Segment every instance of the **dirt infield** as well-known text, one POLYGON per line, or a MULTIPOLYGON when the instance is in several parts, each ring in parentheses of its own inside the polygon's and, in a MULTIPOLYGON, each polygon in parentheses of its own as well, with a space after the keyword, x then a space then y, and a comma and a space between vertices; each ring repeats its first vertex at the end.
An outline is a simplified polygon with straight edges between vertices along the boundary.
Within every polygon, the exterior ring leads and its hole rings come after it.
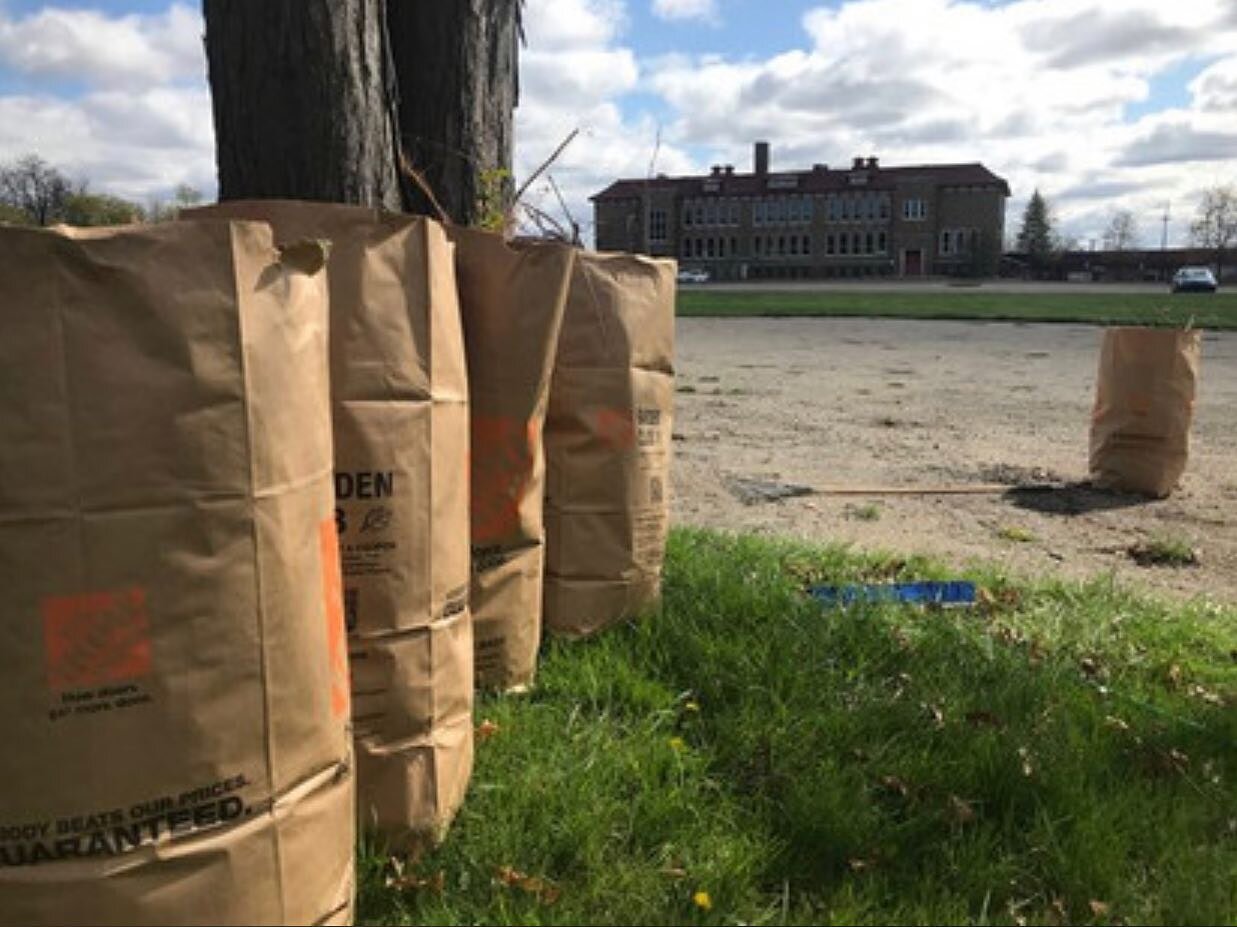
POLYGON ((1088 430, 1100 338, 1099 329, 1087 326, 845 319, 680 319, 675 452, 675 516, 677 523, 767 531, 907 553, 924 552, 952 562, 995 561, 1021 575, 1056 573, 1079 577, 1114 574, 1124 583, 1237 605, 1237 333, 1206 333, 1192 457, 1181 489, 1169 499, 1155 502, 1085 488, 1088 430), (975 495, 812 494, 775 499, 789 487, 899 487, 914 489, 998 484, 1009 488, 975 495), (1186 567, 1139 566, 1129 548, 1156 538, 1185 539, 1199 552, 1200 564, 1186 567))

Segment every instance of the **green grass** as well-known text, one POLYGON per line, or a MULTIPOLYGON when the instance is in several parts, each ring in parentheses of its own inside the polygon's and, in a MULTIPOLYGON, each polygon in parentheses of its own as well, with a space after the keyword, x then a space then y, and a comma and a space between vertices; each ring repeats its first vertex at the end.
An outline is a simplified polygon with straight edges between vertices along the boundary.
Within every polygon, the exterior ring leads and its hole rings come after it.
POLYGON ((1161 534, 1135 544, 1129 549, 1130 557, 1141 565, 1146 566, 1187 567, 1198 564, 1198 554, 1189 539, 1175 535, 1161 534))
POLYGON ((1212 294, 1099 293, 1095 292, 1022 294, 987 292, 981 289, 961 288, 944 292, 850 291, 800 292, 768 290, 732 292, 704 289, 679 289, 677 309, 679 316, 839 316, 993 320, 1142 325, 1147 324, 1183 325, 1193 317, 1195 328, 1237 329, 1237 289, 1212 294))
POLYGON ((1021 585, 981 572, 982 605, 972 610, 928 611, 881 605, 826 612, 801 593, 806 583, 949 576, 941 567, 921 561, 681 529, 670 540, 663 611, 589 642, 548 644, 533 695, 482 700, 476 716, 497 726, 480 744, 469 798, 445 844, 415 865, 405 891, 387 888, 382 857, 363 853, 360 915, 366 923, 490 924, 1191 923, 1237 923, 1237 613, 1202 604, 1172 607, 1130 596, 1110 583, 1021 585), (692 900, 706 891, 709 911, 692 900))

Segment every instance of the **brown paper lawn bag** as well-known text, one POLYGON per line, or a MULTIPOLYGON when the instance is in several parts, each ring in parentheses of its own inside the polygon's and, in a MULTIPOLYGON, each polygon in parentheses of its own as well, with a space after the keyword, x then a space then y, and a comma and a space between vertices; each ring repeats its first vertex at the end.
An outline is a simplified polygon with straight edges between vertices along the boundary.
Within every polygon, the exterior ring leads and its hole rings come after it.
POLYGON ((226 202, 206 213, 262 217, 273 225, 277 239, 324 238, 330 240, 331 362, 336 497, 351 664, 360 821, 395 851, 414 850, 440 839, 463 799, 472 768, 473 641, 469 611, 468 464, 469 431, 467 381, 451 244, 438 223, 418 217, 387 215, 362 207, 280 201, 226 202))
POLYGON ((499 234, 452 228, 469 374, 471 429, 471 469, 472 607, 478 687, 512 691, 524 690, 533 682, 540 639, 544 558, 542 510, 545 472, 543 434, 550 381, 575 251, 566 245, 549 243, 506 243, 499 234))
POLYGON ((1185 470, 1189 453, 1190 435, 1201 360, 1201 335, 1198 330, 1140 327, 1117 327, 1104 331, 1090 436, 1090 466, 1092 482, 1098 487, 1165 498, 1174 490, 1185 470))
POLYGON ((316 243, 277 253, 269 228, 258 223, 180 222, 126 230, 64 231, 0 229, 0 631, 0 783, 0 924, 295 924, 351 922, 354 830, 347 668, 332 494, 323 252, 316 243))
POLYGON ((546 426, 546 569, 544 619, 547 631, 569 636, 585 636, 635 615, 658 601, 668 521, 673 374, 675 262, 631 255, 590 253, 577 256, 557 353, 546 426))

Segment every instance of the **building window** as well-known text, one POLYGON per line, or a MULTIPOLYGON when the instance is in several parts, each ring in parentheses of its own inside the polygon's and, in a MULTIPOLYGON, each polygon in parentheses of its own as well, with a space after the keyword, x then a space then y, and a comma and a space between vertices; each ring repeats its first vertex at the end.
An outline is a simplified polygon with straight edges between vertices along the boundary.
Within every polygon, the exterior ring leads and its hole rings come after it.
POLYGON ((812 241, 810 233, 802 238, 802 253, 806 256, 810 256, 812 252, 812 241))
POLYGON ((731 237, 730 252, 732 256, 737 256, 739 253, 739 239, 736 237, 731 237))
POLYGON ((690 227, 692 224, 692 210, 690 202, 686 202, 682 211, 682 222, 684 227, 690 227))
POLYGON ((829 232, 826 236, 826 255, 832 255, 836 253, 836 248, 835 235, 829 232))
POLYGON ((910 198, 903 201, 903 209, 902 211, 903 219, 910 221, 919 221, 927 218, 927 205, 926 201, 920 198, 910 198))
POLYGON ((880 219, 886 219, 890 218, 890 199, 888 195, 882 195, 880 199, 880 219))
POLYGON ((844 232, 839 234, 838 238, 839 242, 839 254, 844 255, 848 254, 849 238, 849 233, 844 232))
POLYGON ((830 221, 839 221, 841 218, 841 208, 839 198, 835 195, 830 194, 827 200, 828 217, 830 221))
POLYGON ((870 231, 865 234, 865 253, 870 254, 874 253, 874 234, 870 231))
POLYGON ((681 244, 681 256, 685 258, 690 258, 692 255, 692 241, 688 238, 684 238, 681 244))
POLYGON ((649 238, 651 242, 662 242, 666 241, 667 235, 667 212, 663 209, 652 209, 649 215, 649 238))
POLYGON ((884 230, 878 233, 878 249, 879 253, 883 254, 887 253, 887 234, 884 230))

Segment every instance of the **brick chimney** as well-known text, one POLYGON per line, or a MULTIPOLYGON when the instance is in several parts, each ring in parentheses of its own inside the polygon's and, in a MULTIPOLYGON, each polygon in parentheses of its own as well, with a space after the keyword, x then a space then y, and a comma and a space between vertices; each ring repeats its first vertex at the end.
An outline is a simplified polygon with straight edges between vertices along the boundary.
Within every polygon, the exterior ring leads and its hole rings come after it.
POLYGON ((729 177, 733 176, 735 169, 733 165, 724 165, 724 172, 725 176, 729 177))
POLYGON ((769 171, 770 157, 770 147, 768 141, 756 141, 754 149, 754 170, 757 175, 767 175, 769 171))
POLYGON ((859 155, 853 158, 852 170, 862 170, 865 165, 865 159, 859 155))
POLYGON ((870 156, 867 160, 867 167, 874 170, 879 168, 879 159, 875 156, 870 156))

